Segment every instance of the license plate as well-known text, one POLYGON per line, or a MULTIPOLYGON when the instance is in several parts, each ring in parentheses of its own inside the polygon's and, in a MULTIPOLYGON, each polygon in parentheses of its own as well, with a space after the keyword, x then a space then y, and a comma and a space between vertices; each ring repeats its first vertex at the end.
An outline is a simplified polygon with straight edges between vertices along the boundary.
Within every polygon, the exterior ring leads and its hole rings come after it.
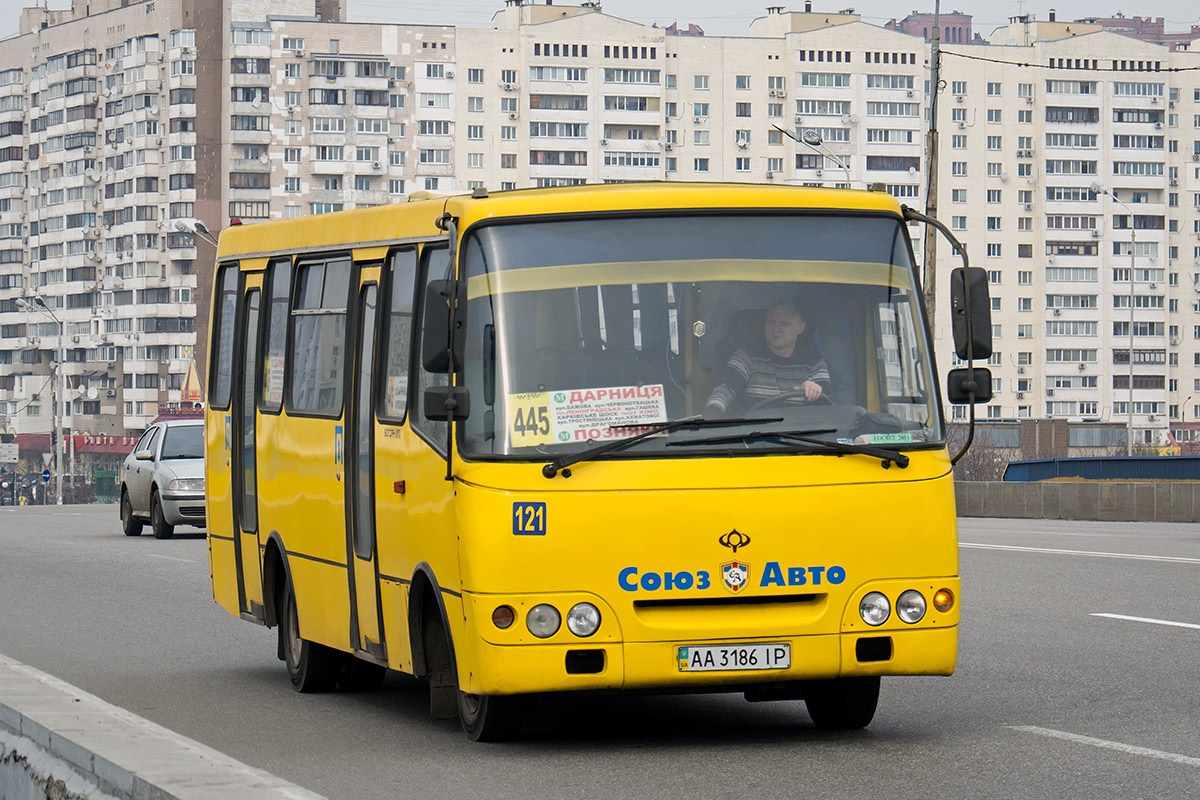
POLYGON ((790 643, 773 643, 730 646, 679 646, 678 651, 678 667, 681 672, 764 670, 785 669, 791 666, 790 643))

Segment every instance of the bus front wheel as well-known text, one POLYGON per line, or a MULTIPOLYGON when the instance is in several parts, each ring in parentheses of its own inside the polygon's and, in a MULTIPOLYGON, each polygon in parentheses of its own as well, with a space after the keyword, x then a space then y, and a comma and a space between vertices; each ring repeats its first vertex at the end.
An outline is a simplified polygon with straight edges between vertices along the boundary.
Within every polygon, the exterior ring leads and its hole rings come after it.
POLYGON ((464 730, 472 741, 491 742, 511 740, 519 734, 522 726, 525 710, 523 696, 481 696, 458 691, 459 718, 464 730))
POLYGON ((449 691, 457 701, 457 715, 464 731, 473 742, 494 742, 510 740, 519 734, 525 713, 525 698, 518 696, 484 696, 470 694, 459 690, 450 639, 441 621, 430 615, 426 620, 423 633, 427 668, 430 687, 431 711, 435 718, 453 715, 444 699, 449 691))
POLYGON ((286 665, 289 679, 294 689, 301 693, 318 693, 332 690, 337 683, 342 666, 340 653, 326 646, 300 638, 295 595, 290 579, 285 587, 285 617, 280 629, 283 659, 286 665))
POLYGON ((877 708, 880 684, 880 676, 867 676, 822 680, 804 681, 804 699, 809 714, 817 728, 828 730, 851 730, 865 728, 872 720, 877 708))

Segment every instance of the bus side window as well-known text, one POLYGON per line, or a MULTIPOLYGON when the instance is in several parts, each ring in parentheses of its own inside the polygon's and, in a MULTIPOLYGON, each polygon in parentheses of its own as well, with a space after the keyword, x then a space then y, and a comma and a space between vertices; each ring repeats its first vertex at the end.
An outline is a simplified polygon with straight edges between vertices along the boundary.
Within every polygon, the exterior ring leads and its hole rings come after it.
POLYGON ((293 312, 292 379, 288 395, 289 411, 335 418, 341 414, 347 337, 345 328, 351 269, 350 258, 338 257, 331 259, 302 264, 297 267, 296 295, 293 312))
POLYGON ((268 268, 267 287, 268 301, 266 313, 262 372, 262 387, 259 399, 259 408, 267 413, 276 413, 282 408, 286 365, 288 305, 290 294, 292 269, 290 258, 273 259, 268 268))
MULTIPOLYGON (((432 280, 451 278, 448 248, 444 245, 423 247, 421 261, 422 266, 420 286, 424 287, 432 280)), ((445 455, 447 431, 447 423, 443 421, 433 421, 425 419, 423 412, 412 415, 411 425, 439 452, 445 455)), ((420 403, 427 388, 448 385, 450 375, 427 372, 421 364, 419 358, 412 358, 416 378, 416 400, 420 403)), ((418 327, 417 340, 414 345, 414 353, 419 354, 423 351, 423 340, 425 332, 418 327)))
POLYGON ((389 299, 383 329, 386 337, 383 358, 384 373, 381 380, 377 381, 382 395, 377 402, 378 416, 383 422, 402 423, 407 410, 410 367, 412 355, 414 299, 417 270, 417 252, 415 248, 404 248, 390 254, 388 271, 389 299))
POLYGON ((217 282, 217 295, 214 299, 216 310, 214 325, 214 345, 211 361, 210 392, 210 406, 216 409, 228 409, 230 405, 233 373, 233 352, 236 315, 239 268, 237 262, 221 266, 217 282))

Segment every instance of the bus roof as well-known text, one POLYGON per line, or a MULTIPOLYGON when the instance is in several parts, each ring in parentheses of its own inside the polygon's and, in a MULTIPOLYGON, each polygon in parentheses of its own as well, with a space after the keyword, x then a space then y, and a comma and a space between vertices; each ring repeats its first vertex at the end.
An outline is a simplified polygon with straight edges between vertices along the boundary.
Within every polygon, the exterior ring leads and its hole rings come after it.
POLYGON ((798 209, 866 211, 900 214, 900 203, 885 192, 784 185, 717 183, 649 182, 513 190, 492 193, 478 190, 471 194, 421 195, 407 202, 226 228, 221 233, 218 258, 284 253, 354 246, 384 245, 409 239, 426 239, 440 235, 437 220, 446 212, 459 219, 460 227, 489 219, 598 212, 745 209, 798 209))

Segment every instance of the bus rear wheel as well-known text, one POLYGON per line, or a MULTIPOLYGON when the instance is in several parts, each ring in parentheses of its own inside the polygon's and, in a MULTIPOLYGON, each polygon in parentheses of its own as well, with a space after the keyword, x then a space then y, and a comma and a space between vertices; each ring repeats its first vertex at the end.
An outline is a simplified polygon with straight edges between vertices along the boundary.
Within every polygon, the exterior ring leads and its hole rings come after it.
POLYGON ((872 721, 877 707, 880 685, 880 676, 867 676, 822 680, 804 681, 805 703, 810 716, 817 727, 826 730, 852 730, 865 728, 872 721))
POLYGON ((342 664, 340 653, 326 646, 300 638, 297 610, 294 589, 289 579, 285 589, 285 618, 280 630, 283 659, 286 665, 289 679, 294 689, 301 693, 317 693, 331 691, 337 683, 342 664))

